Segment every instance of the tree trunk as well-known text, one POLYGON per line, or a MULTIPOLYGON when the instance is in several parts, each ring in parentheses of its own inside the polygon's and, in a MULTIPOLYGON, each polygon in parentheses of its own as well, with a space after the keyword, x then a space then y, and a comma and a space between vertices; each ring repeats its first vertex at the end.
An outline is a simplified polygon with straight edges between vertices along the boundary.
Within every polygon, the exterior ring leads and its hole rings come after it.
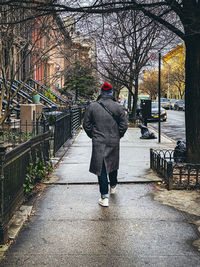
POLYGON ((187 160, 192 163, 200 163, 200 36, 199 34, 195 36, 191 36, 185 41, 186 47, 186 58, 185 67, 186 73, 185 96, 185 112, 186 132, 187 154, 187 160))
POLYGON ((128 110, 131 111, 131 102, 132 96, 129 90, 128 95, 128 110))
POLYGON ((120 91, 120 89, 116 88, 115 87, 113 94, 114 94, 114 98, 115 98, 117 102, 119 97, 120 91))
POLYGON ((136 78, 135 81, 135 91, 133 104, 132 109, 133 122, 137 121, 136 120, 136 111, 137 107, 138 93, 138 78, 136 78))

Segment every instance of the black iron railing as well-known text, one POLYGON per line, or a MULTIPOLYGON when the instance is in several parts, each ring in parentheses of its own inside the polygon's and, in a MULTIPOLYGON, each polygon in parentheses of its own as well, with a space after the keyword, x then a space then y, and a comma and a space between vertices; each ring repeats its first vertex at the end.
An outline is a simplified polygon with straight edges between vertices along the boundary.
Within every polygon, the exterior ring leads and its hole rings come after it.
POLYGON ((54 142, 54 155, 61 146, 77 132, 81 123, 84 114, 85 108, 84 106, 77 106, 64 111, 59 116, 55 117, 54 129, 53 134, 49 130, 48 117, 43 116, 40 120, 33 121, 29 126, 28 122, 24 125, 19 121, 9 126, 9 136, 5 136, 5 129, 1 128, 3 135, 0 136, 2 138, 0 148, 0 243, 6 242, 7 238, 7 231, 8 224, 15 211, 20 205, 24 198, 24 187, 27 174, 27 167, 29 167, 31 162, 34 165, 39 156, 39 161, 44 163, 48 161, 50 157, 51 151, 50 146, 51 148, 52 135, 54 142), (26 141, 23 135, 30 140, 26 141), (11 133, 13 136, 11 141, 11 133), (23 141, 23 145, 19 143, 23 141), (14 149, 14 143, 16 146, 14 149))
POLYGON ((0 242, 2 243, 6 242, 7 238, 7 230, 8 224, 13 215, 15 210, 20 206, 24 199, 24 184, 26 180, 27 169, 31 162, 33 165, 36 159, 36 154, 40 159, 40 161, 45 162, 49 160, 50 156, 50 132, 47 132, 40 135, 34 137, 29 140, 23 144, 20 145, 11 151, 7 153, 7 146, 5 145, 0 146, 0 242))
POLYGON ((54 155, 65 142, 72 137, 71 118, 71 114, 69 109, 62 114, 56 118, 54 129, 54 155))
MULTIPOLYGON (((43 84, 31 78, 30 78, 28 82, 26 83, 28 84, 33 88, 35 89, 33 90, 37 90, 41 92, 43 91, 47 91, 50 89, 43 84)), ((53 91, 51 91, 51 92, 58 102, 62 103, 66 103, 67 101, 62 97, 57 94, 53 91)))
POLYGON ((85 109, 85 106, 74 106, 76 107, 71 107, 62 111, 60 115, 53 117, 55 120, 54 126, 49 127, 49 117, 46 113, 42 114, 34 114, 34 119, 30 122, 24 121, 22 124, 22 121, 18 119, 13 119, 12 121, 4 123, 0 127, 0 141, 8 145, 12 149, 20 144, 25 142, 31 138, 45 132, 49 130, 49 128, 53 129, 53 149, 54 155, 65 142, 69 139, 76 133, 80 126, 82 121, 85 109))
POLYGON ((174 150, 160 150, 150 149, 150 167, 160 175, 164 180, 167 185, 168 190, 169 189, 187 189, 200 188, 200 164, 196 164, 186 163, 186 158, 179 158, 177 163, 177 159, 178 158, 174 157, 174 150))
POLYGON ((75 135, 81 125, 85 110, 85 106, 84 105, 82 106, 77 106, 71 107, 63 112, 62 114, 56 117, 54 128, 54 155, 64 143, 68 140, 74 135, 75 135))
POLYGON ((82 111, 81 107, 77 107, 79 106, 75 107, 71 107, 70 111, 71 113, 71 119, 72 135, 74 135, 78 129, 81 123, 82 115, 81 111, 82 111))
POLYGON ((23 122, 19 119, 14 119, 8 122, 3 123, 0 127, 0 142, 4 142, 3 143, 11 146, 12 148, 17 146, 20 144, 25 142, 31 138, 47 131, 48 131, 49 127, 48 122, 45 117, 41 114, 37 115, 35 119, 34 119, 30 122, 25 121, 23 122))
MULTIPOLYGON (((28 82, 23 85, 23 89, 20 92, 22 91, 28 95, 31 100, 32 103, 32 98, 31 96, 35 90, 36 90, 38 94, 40 97, 40 103, 41 103, 46 106, 49 107, 58 107, 58 104, 53 102, 53 101, 43 95, 41 89, 40 91, 38 87, 36 88, 32 86, 31 86, 28 82)), ((18 88, 18 87, 22 85, 22 82, 21 81, 15 80, 13 84, 18 88)), ((25 97, 28 98, 28 96, 25 97)))

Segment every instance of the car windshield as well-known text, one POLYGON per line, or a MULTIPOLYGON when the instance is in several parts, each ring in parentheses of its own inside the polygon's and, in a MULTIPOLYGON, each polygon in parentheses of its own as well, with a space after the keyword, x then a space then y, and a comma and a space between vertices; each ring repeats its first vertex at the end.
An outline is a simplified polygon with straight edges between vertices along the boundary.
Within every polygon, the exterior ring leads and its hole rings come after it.
POLYGON ((152 108, 158 108, 158 102, 152 102, 152 108))
POLYGON ((171 103, 175 103, 177 101, 175 100, 170 100, 171 103))
POLYGON ((180 100, 178 101, 180 104, 184 104, 184 100, 180 100))
POLYGON ((167 102, 167 99, 165 98, 160 98, 160 102, 167 102))

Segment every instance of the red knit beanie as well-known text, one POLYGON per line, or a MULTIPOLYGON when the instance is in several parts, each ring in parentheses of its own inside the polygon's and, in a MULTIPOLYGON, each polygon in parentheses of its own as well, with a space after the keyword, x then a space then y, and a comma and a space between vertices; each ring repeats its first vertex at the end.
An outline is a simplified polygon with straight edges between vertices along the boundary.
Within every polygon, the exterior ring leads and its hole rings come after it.
POLYGON ((102 85, 101 90, 103 91, 107 91, 112 90, 112 86, 106 82, 102 85))

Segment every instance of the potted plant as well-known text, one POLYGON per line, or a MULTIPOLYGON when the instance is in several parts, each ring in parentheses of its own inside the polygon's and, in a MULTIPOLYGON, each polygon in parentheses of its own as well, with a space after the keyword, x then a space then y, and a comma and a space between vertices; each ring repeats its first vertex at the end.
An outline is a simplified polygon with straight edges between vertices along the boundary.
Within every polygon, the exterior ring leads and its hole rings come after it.
POLYGON ((39 104, 40 102, 40 96, 37 91, 34 90, 32 93, 32 100, 34 104, 39 104))

